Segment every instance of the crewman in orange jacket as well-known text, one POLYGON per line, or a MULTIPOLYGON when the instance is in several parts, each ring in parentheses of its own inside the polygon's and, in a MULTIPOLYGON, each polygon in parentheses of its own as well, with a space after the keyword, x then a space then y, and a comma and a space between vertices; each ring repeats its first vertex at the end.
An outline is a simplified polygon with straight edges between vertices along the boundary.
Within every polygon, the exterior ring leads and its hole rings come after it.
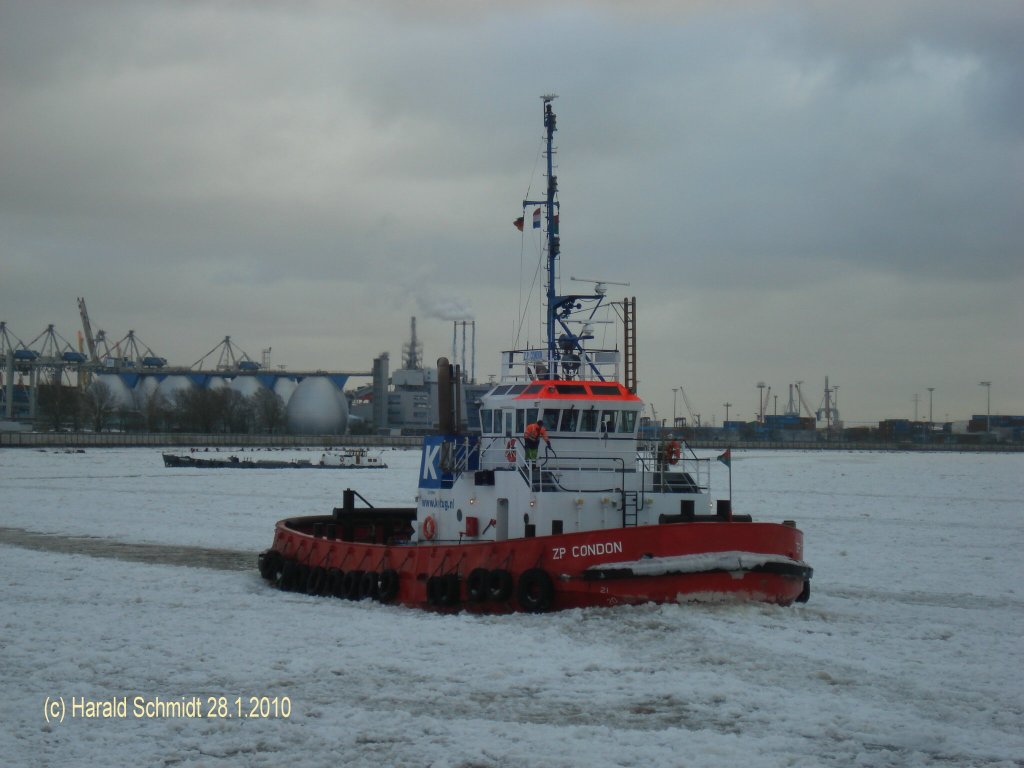
POLYGON ((544 424, 543 419, 539 419, 536 423, 532 423, 527 426, 524 431, 524 441, 526 457, 528 461, 536 461, 540 441, 543 440, 549 449, 551 446, 544 424))

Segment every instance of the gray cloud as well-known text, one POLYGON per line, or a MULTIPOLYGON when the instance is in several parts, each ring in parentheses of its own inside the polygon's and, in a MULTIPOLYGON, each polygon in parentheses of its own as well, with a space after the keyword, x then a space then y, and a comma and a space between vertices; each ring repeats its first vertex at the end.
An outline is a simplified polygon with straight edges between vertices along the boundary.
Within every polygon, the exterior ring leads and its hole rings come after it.
MULTIPOLYGON (((518 310, 521 242, 510 224, 528 187, 540 140, 540 93, 560 92, 559 170, 564 252, 570 272, 629 281, 640 300, 645 394, 663 406, 679 379, 704 402, 740 400, 757 380, 838 378, 856 419, 908 415, 912 392, 935 385, 958 417, 978 409, 977 378, 993 379, 993 401, 1006 411, 1024 411, 1020 307, 1024 235, 1021 16, 1015 3, 904 2, 900 3, 666 3, 490 7, 464 2, 379 8, 356 4, 0 3, 0 317, 25 338, 54 321, 69 339, 77 322, 73 297, 84 294, 111 334, 133 327, 163 356, 189 363, 228 333, 252 355, 266 345, 292 367, 369 368, 369 357, 404 340, 409 315, 460 300, 477 314, 479 348, 507 346, 518 310)), ((443 352, 451 329, 441 321, 420 323, 425 342, 443 352)), ((527 248, 523 273, 531 278, 534 253, 527 248)))

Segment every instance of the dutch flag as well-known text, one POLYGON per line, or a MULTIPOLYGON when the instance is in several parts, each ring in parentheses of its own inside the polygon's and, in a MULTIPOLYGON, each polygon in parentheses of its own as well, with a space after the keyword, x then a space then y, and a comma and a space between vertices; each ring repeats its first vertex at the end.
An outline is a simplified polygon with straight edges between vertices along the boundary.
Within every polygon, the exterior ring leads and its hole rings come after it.
POLYGON ((541 225, 541 208, 537 207, 533 214, 533 229, 540 229, 541 225))

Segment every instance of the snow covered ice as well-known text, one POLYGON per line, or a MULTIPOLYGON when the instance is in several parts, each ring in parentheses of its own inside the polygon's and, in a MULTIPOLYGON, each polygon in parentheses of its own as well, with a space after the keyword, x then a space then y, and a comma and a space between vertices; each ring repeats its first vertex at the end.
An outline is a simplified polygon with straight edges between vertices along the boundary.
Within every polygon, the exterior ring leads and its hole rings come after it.
MULTIPOLYGON (((274 523, 284 516, 330 512, 347 484, 380 505, 411 505, 419 457, 416 451, 386 451, 387 471, 165 469, 157 449, 95 449, 82 453, 0 450, 0 717, 0 754, 5 765, 318 766, 745 766, 1024 766, 1024 596, 1021 455, 858 453, 734 452, 734 508, 759 520, 794 519, 805 533, 806 559, 815 569, 810 603, 787 608, 747 604, 677 605, 578 610, 546 615, 446 616, 402 608, 277 592, 259 579, 254 553, 270 545, 274 523), (46 698, 109 700, 126 695, 177 701, 194 697, 289 697, 290 718, 72 718, 46 723, 46 698), (251 550, 250 570, 193 567, 174 546, 251 550), (171 557, 129 558, 70 538, 165 545, 171 557)), ((312 457, 313 452, 285 451, 273 457, 312 457)), ((718 492, 726 487, 724 469, 715 478, 718 492)))

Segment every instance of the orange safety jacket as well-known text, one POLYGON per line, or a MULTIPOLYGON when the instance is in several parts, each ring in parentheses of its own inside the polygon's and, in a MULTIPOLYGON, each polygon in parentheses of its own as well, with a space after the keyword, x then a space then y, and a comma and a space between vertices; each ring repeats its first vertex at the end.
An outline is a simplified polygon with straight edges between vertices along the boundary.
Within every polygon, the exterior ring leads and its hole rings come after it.
POLYGON ((528 447, 534 447, 538 445, 540 440, 544 440, 548 444, 550 440, 544 427, 535 423, 531 423, 524 429, 524 439, 528 447))

